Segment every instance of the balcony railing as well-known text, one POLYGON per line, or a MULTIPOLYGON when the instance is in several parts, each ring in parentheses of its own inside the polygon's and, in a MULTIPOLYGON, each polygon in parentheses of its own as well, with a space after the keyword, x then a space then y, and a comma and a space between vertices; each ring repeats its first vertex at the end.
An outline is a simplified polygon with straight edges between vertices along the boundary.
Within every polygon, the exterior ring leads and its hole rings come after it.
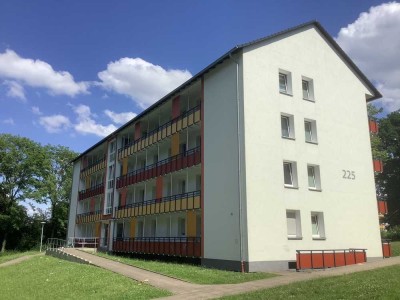
POLYGON ((297 270, 310 269, 323 269, 327 268, 345 266, 354 264, 363 263, 367 261, 366 253, 366 249, 344 249, 322 250, 296 250, 296 261, 297 265, 296 268, 297 270))
POLYGON ((113 251, 123 253, 149 254, 156 255, 164 255, 184 257, 201 257, 201 237, 138 237, 136 238, 115 238, 113 241, 113 251))
POLYGON ((372 118, 370 118, 369 121, 369 128, 370 132, 374 134, 378 133, 378 124, 376 120, 372 118))
POLYGON ((129 204, 122 206, 116 207, 114 216, 118 219, 121 218, 126 218, 139 216, 153 214, 166 213, 171 212, 188 210, 197 209, 201 208, 201 191, 194 191, 192 192, 169 196, 136 203, 129 204))
POLYGON ((200 121, 201 118, 200 113, 200 104, 175 118, 167 122, 155 129, 151 131, 139 138, 126 145, 122 148, 118 149, 118 159, 121 159, 125 157, 143 149, 155 143, 200 121))
POLYGON ((102 183, 100 184, 95 186, 79 192, 79 196, 78 198, 79 200, 83 200, 88 198, 103 194, 104 192, 104 184, 102 183))
POLYGON ((103 169, 106 167, 106 157, 104 157, 87 166, 80 171, 81 173, 80 177, 82 178, 88 175, 103 169))
POLYGON ((185 152, 168 158, 151 165, 147 166, 144 168, 139 169, 117 178, 117 188, 121 188, 130 185, 143 181, 170 173, 199 164, 201 161, 201 147, 196 147, 185 152))
POLYGON ((383 200, 379 200, 377 201, 378 205, 378 213, 382 215, 386 215, 388 212, 388 210, 387 201, 383 200))
POLYGON ((76 223, 86 223, 100 221, 102 216, 102 211, 100 210, 96 210, 98 211, 94 211, 78 214, 76 217, 76 223))

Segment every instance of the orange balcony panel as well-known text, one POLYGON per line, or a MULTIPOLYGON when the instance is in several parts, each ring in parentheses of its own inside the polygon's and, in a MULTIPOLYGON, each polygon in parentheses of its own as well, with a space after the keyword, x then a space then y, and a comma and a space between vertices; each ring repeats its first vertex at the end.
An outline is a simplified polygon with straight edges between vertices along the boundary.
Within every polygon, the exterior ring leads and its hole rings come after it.
POLYGON ((375 134, 378 133, 378 123, 374 120, 370 119, 369 122, 369 128, 370 132, 375 134))
POLYGON ((380 160, 373 160, 373 165, 375 173, 376 172, 381 172, 379 173, 383 172, 383 162, 380 160))
POLYGON ((379 213, 384 215, 388 213, 388 211, 387 202, 382 200, 378 200, 377 203, 378 201, 378 211, 379 213))

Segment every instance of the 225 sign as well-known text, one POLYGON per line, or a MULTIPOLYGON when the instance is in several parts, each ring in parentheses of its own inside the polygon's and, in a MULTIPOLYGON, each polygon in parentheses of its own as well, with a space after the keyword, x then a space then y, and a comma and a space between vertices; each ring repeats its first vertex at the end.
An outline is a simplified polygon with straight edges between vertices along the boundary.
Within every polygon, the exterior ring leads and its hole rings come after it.
POLYGON ((343 178, 346 179, 355 180, 356 176, 355 175, 355 171, 346 170, 342 170, 343 174, 343 178))

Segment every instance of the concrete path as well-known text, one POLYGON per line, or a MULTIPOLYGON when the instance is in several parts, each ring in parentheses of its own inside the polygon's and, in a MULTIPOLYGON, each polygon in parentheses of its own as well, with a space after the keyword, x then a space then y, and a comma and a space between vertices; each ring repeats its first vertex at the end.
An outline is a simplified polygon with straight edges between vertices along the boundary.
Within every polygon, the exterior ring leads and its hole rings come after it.
POLYGON ((205 285, 194 284, 190 283, 142 269, 130 266, 94 255, 76 249, 66 248, 65 252, 75 255, 90 261, 94 265, 110 270, 136 280, 141 281, 156 287, 167 290, 173 293, 174 295, 162 299, 212 299, 228 295, 232 295, 285 285, 296 282, 310 280, 325 277, 342 275, 347 274, 400 264, 400 257, 396 257, 350 266, 321 270, 297 272, 293 271, 280 272, 278 277, 237 284, 205 285))
POLYGON ((44 255, 45 254, 43 251, 42 253, 30 255, 22 256, 18 258, 5 262, 0 264, 0 268, 3 267, 9 266, 10 265, 14 265, 29 259, 36 256, 44 255))

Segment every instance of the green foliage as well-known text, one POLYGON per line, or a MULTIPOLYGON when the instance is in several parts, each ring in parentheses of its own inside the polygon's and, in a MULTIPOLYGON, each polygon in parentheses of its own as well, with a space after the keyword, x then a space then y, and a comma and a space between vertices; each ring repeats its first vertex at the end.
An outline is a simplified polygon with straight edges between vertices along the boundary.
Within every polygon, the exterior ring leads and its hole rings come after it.
POLYGON ((400 241, 400 225, 396 225, 389 228, 388 230, 384 231, 381 232, 382 238, 387 239, 389 239, 393 241, 400 241))
POLYGON ((387 158, 385 161, 383 173, 377 175, 376 179, 378 195, 386 199, 388 204, 389 214, 385 220, 391 225, 400 225, 400 111, 396 111, 389 114, 384 118, 380 119, 379 124, 379 131, 378 135, 381 141, 382 149, 387 150, 387 158))
POLYGON ((48 219, 45 229, 45 236, 65 238, 68 214, 68 206, 72 183, 72 168, 70 161, 78 154, 62 146, 43 146, 27 138, 5 134, 0 134, 0 248, 3 252, 7 244, 7 249, 14 249, 25 250, 35 246, 40 239, 41 221, 48 219), (36 214, 28 217, 26 208, 20 204, 27 199, 33 200, 37 203, 47 203, 50 207, 50 216, 38 209, 36 214))
POLYGON ((144 269, 183 280, 186 281, 199 284, 233 284, 268 278, 277 276, 275 274, 265 273, 243 273, 206 268, 199 266, 185 264, 166 262, 151 260, 143 260, 118 256, 110 255, 102 253, 97 253, 97 255, 123 263, 144 269))
POLYGON ((10 299, 86 299, 151 299, 164 296, 169 296, 170 293, 130 279, 103 269, 88 265, 79 264, 66 261, 47 256, 35 257, 16 265, 0 268, 0 278, 1 294, 0 298, 5 300, 10 299))
POLYGON ((400 284, 400 267, 399 265, 384 268, 339 276, 318 279, 296 283, 274 288, 268 289, 232 296, 221 298, 224 299, 301 299, 307 300, 316 299, 330 299, 334 300, 339 299, 399 299, 399 292, 398 288, 400 284))
POLYGON ((400 241, 395 241, 391 243, 392 251, 392 256, 400 256, 400 241))

